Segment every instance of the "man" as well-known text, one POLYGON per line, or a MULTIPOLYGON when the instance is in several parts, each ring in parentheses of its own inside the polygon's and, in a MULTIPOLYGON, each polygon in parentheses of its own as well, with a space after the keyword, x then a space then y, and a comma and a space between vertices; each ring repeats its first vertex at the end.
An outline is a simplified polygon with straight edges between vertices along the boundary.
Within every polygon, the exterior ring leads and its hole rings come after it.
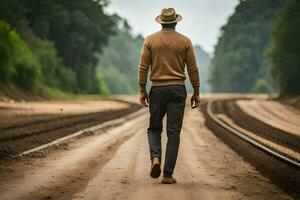
POLYGON ((185 78, 185 64, 194 90, 194 94, 191 98, 191 105, 193 109, 199 106, 200 101, 199 92, 199 75, 194 53, 193 46, 189 38, 175 31, 175 27, 178 22, 182 20, 182 16, 178 15, 173 8, 166 8, 161 11, 161 15, 156 17, 156 21, 162 25, 161 30, 149 36, 145 39, 141 53, 139 68, 140 102, 150 110, 150 123, 147 132, 150 152, 151 164, 150 176, 157 179, 161 173, 161 144, 162 122, 166 113, 167 117, 167 137, 168 137, 162 183, 173 184, 177 180, 173 177, 173 173, 176 163, 180 139, 180 134, 183 119, 187 92, 184 84, 185 78), (149 97, 146 88, 147 78, 149 67, 151 71, 150 78, 152 82, 152 86, 150 90, 149 97))

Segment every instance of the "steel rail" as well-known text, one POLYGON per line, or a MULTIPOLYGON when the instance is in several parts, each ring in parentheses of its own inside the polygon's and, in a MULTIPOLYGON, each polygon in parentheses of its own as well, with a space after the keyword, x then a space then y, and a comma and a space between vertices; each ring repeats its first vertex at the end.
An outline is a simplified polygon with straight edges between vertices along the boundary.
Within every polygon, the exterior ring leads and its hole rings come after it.
POLYGON ((213 113, 211 108, 214 101, 215 100, 210 100, 208 103, 207 108, 207 112, 210 118, 218 124, 227 130, 246 141, 256 147, 264 151, 277 158, 286 162, 295 167, 300 168, 300 163, 297 161, 291 159, 279 153, 274 151, 267 147, 259 143, 247 136, 241 132, 231 127, 222 121, 213 113))

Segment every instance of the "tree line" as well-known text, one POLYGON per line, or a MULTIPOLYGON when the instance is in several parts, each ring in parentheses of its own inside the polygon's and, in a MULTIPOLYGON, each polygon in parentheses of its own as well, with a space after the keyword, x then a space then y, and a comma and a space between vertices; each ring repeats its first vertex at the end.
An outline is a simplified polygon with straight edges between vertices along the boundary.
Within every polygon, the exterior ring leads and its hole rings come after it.
POLYGON ((299 1, 293 0, 245 0, 240 2, 236 8, 234 13, 228 20, 227 24, 221 28, 221 35, 215 48, 214 56, 211 63, 210 70, 210 82, 213 92, 271 92, 279 90, 281 94, 286 95, 290 94, 295 95, 300 93, 299 80, 300 75, 299 70, 299 41, 298 37, 299 33, 299 7, 299 1))
MULTIPOLYGON (((127 21, 116 15, 108 15, 104 11, 108 1, 104 0, 44 0, 40 1, 30 0, 0 0, 0 86, 12 84, 22 89, 36 94, 56 92, 105 94, 103 93, 134 93, 138 91, 137 84, 137 68, 141 46, 144 39, 141 35, 133 36, 127 21)), ((195 47, 197 59, 200 64, 202 91, 223 92, 268 92, 279 91, 284 95, 296 95, 300 93, 299 40, 299 1, 293 0, 242 0, 237 7, 233 15, 228 19, 228 23, 222 27, 220 35, 209 70, 209 85, 206 85, 207 79, 207 67, 210 57, 199 47, 195 47)))
POLYGON ((117 25, 115 30, 116 34, 112 36, 109 40, 107 47, 103 53, 98 55, 97 72, 99 76, 106 84, 106 89, 107 93, 116 94, 130 94, 138 92, 138 67, 141 48, 143 43, 144 39, 141 35, 133 36, 131 28, 126 20, 119 17, 115 15, 115 21, 117 25))
POLYGON ((104 13, 104 8, 107 4, 107 0, 44 0, 40 1, 30 0, 0 0, 0 76, 2 84, 15 84, 19 87, 28 91, 37 92, 43 89, 49 89, 58 90, 75 93, 103 93, 104 84, 96 73, 98 60, 96 54, 102 52, 105 45, 107 45, 109 37, 114 34, 116 24, 114 20, 115 17, 104 13))
MULTIPOLYGON (((95 1, 89 0, 50 0, 46 1, 24 0, 0 0, 1 5, 0 10, 0 86, 12 84, 22 89, 39 95, 45 93, 58 93, 63 92, 72 93, 115 94, 138 93, 138 84, 137 77, 140 52, 144 38, 140 35, 134 36, 128 22, 117 15, 106 15, 104 9, 108 2, 104 0, 95 1)), ((210 56, 198 46, 195 47, 197 60, 201 67, 201 71, 205 76, 210 56)), ((207 91, 206 78, 201 78, 202 91, 207 91)))
POLYGON ((273 39, 269 54, 272 60, 271 72, 273 76, 279 87, 279 90, 282 95, 300 95, 300 38, 299 40, 300 32, 300 1, 292 0, 288 4, 282 15, 276 28, 274 32, 273 39))

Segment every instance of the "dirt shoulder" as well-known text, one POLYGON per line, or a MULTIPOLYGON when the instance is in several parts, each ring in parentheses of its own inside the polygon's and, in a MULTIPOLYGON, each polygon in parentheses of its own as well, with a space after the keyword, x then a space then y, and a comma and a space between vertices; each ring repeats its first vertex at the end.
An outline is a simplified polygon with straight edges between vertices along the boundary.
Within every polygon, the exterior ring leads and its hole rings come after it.
POLYGON ((300 96, 296 96, 296 97, 289 98, 285 98, 279 99, 277 100, 280 101, 282 103, 297 109, 300 111, 300 96))
MULTIPOLYGON (((199 110, 191 110, 187 106, 181 137, 180 150, 174 175, 179 183, 172 185, 160 185, 160 179, 153 179, 149 177, 150 162, 146 131, 149 118, 148 114, 129 121, 121 126, 109 129, 104 132, 82 138, 71 143, 68 149, 51 153, 47 157, 22 161, 13 164, 3 165, 0 171, 0 199, 99 199, 103 200, 110 199, 160 199, 164 200, 173 199, 249 199, 292 199, 288 195, 261 175, 258 171, 219 139, 205 126, 205 120, 199 110)), ((164 130, 163 135, 163 158, 165 150, 167 138, 164 130)))
POLYGON ((121 117, 138 110, 142 106, 132 103, 128 103, 119 101, 97 100, 73 100, 71 101, 57 101, 35 102, 0 102, 0 159, 3 159, 9 156, 14 155, 46 143, 88 127, 89 127, 114 119, 121 117))
POLYGON ((236 103, 242 111, 255 118, 271 126, 285 131, 295 135, 300 136, 300 110, 291 107, 278 102, 279 101, 263 100, 259 100, 256 99, 252 100, 240 100, 236 102, 236 103))
MULTIPOLYGON (((203 102, 201 109, 207 119, 205 125, 219 138, 232 149, 252 165, 262 174, 270 179, 275 184, 287 192, 295 197, 299 196, 300 174, 299 170, 295 167, 278 159, 263 151, 255 147, 229 131, 218 125, 215 121, 211 120, 207 113, 207 106, 206 102, 203 102)), ((235 124, 244 129, 264 139, 289 149, 294 149, 298 156, 299 148, 297 148, 299 138, 288 133, 270 126, 242 112, 236 104, 235 106, 235 101, 228 100, 224 101, 218 101, 213 103, 213 112, 215 113, 224 114, 230 118, 235 124), (291 143, 295 144, 293 147, 291 143)), ((261 143, 262 139, 257 142, 261 143)), ((255 140, 258 138, 251 138, 255 140)))

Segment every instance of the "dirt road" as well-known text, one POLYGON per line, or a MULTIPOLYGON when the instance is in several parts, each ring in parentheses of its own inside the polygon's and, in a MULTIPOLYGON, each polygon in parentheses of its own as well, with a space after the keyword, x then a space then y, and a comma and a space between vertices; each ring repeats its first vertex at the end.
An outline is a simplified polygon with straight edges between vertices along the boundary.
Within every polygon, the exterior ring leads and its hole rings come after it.
MULTIPOLYGON (((268 179, 264 178, 253 166, 246 162, 220 140, 209 130, 205 127, 203 116, 199 110, 191 110, 187 106, 181 138, 180 150, 174 175, 178 179, 178 184, 168 185, 160 184, 160 179, 152 179, 149 175, 150 162, 146 131, 149 117, 147 113, 129 121, 121 126, 97 132, 93 135, 75 140, 69 144, 67 149, 53 152, 43 158, 23 158, 17 162, 1 164, 0 173, 0 200, 23 199, 119 199, 181 199, 275 199, 293 199, 285 194, 268 179)), ((163 136, 163 145, 166 141, 166 135, 164 131, 163 136)))
POLYGON ((54 140, 71 134, 77 131, 124 116, 141 108, 141 106, 137 104, 120 101, 98 100, 70 100, 68 101, 22 102, 0 102, 0 161, 4 158, 15 155, 43 144, 48 143, 54 140))

